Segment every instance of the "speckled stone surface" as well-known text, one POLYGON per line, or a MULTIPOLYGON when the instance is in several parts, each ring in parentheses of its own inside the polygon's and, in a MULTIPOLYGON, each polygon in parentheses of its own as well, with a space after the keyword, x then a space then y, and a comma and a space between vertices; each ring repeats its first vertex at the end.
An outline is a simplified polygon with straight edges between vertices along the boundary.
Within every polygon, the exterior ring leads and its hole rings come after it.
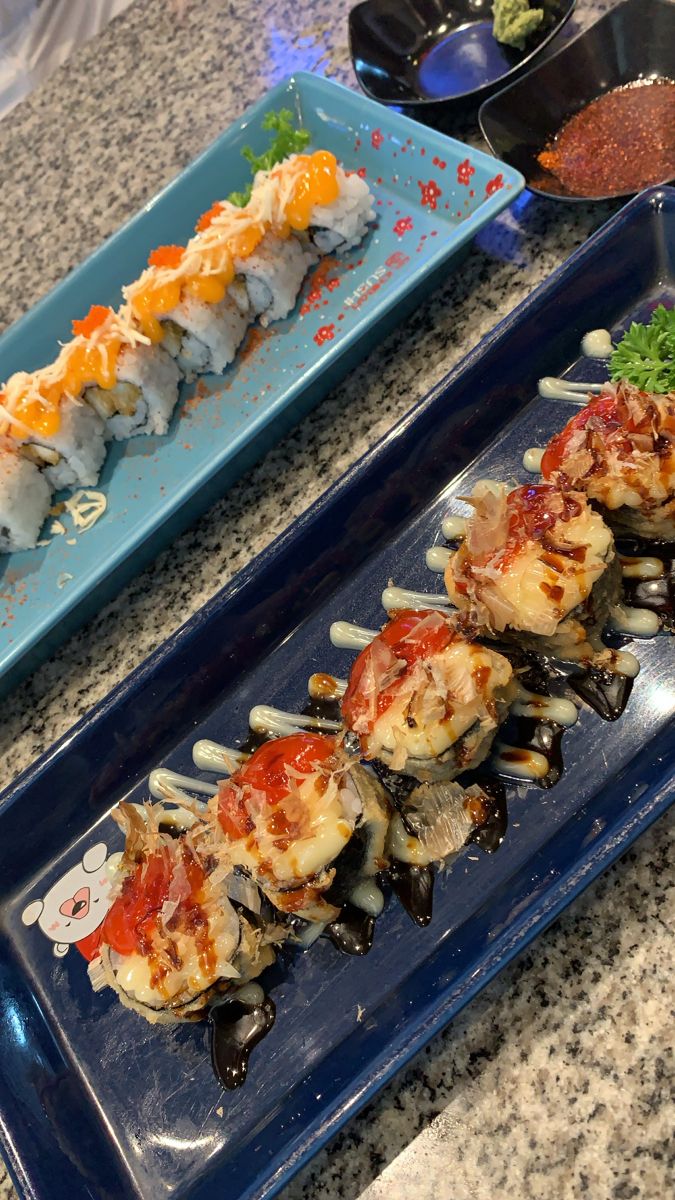
MULTIPOLYGON (((672 818, 662 821, 514 966, 509 969, 283 1192, 283 1200, 384 1200, 384 1196, 484 1200, 502 1197, 664 1198, 675 1191, 673 1152, 672 986, 674 968, 672 818)), ((220 0, 140 0, 0 124, 0 251, 4 277, 0 324, 12 322, 176 174, 252 101, 294 68, 314 69, 353 85, 346 35, 347 2, 310 1, 225 4, 220 0)), ((0 742, 5 782, 30 763, 301 512, 613 211, 612 206, 569 206, 534 200, 516 217, 508 212, 483 234, 463 267, 237 486, 16 692, 4 706, 0 742), (338 420, 349 406, 350 423, 338 420)), ((479 144, 474 117, 447 121, 447 132, 479 144)), ((577 25, 587 24, 612 4, 579 2, 577 25)))

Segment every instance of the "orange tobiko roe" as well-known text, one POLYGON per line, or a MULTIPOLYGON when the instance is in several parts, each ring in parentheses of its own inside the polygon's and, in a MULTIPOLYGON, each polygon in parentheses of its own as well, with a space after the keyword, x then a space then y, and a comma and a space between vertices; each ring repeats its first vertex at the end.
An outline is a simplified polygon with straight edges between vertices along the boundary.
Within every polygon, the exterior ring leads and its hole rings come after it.
POLYGON ((387 623, 377 638, 361 651, 351 669, 348 686, 342 702, 342 712, 349 726, 353 727, 358 720, 371 713, 371 704, 363 689, 364 674, 382 646, 386 646, 391 652, 393 658, 404 660, 408 667, 391 685, 378 693, 376 700, 376 715, 372 720, 371 724, 385 712, 393 702, 399 687, 409 668, 421 659, 428 658, 443 651, 456 637, 454 629, 446 620, 447 615, 439 610, 403 610, 387 623), (418 637, 414 630, 433 613, 444 618, 443 625, 422 629, 418 637))
POLYGON ((243 789, 262 793, 270 807, 274 807, 289 795, 294 785, 288 773, 288 767, 300 773, 310 774, 322 767, 330 766, 336 751, 334 739, 320 734, 298 733, 267 742, 260 746, 235 774, 221 785, 218 804, 218 818, 224 833, 232 840, 238 840, 254 831, 254 824, 245 804, 243 789))

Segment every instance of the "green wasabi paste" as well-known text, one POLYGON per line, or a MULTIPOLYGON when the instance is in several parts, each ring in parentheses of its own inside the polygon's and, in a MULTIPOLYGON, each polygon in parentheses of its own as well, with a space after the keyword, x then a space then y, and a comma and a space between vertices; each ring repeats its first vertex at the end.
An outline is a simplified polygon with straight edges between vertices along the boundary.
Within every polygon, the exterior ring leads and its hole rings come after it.
POLYGON ((544 18, 544 10, 540 8, 530 8, 529 0, 494 0, 493 9, 493 34, 497 41, 519 50, 524 49, 526 40, 540 25, 544 18))

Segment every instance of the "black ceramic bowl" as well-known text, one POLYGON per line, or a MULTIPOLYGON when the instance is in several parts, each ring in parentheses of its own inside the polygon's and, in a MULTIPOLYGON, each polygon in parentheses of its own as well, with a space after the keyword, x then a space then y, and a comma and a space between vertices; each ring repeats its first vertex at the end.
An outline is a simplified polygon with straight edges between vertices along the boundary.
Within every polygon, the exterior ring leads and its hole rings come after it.
MULTIPOLYGON (((576 194, 566 189, 558 179, 539 164, 537 156, 553 139, 565 121, 602 93, 635 81, 660 77, 675 80, 675 4, 670 0, 625 0, 556 54, 483 103, 479 111, 481 130, 493 153, 523 174, 528 188, 541 194, 568 201, 603 200, 630 195, 631 191, 617 191, 592 196, 576 194)), ((671 182, 672 175, 666 179, 653 179, 653 185, 671 182)))
POLYGON ((545 10, 544 22, 528 40, 522 51, 503 46, 495 40, 492 31, 492 0, 367 0, 351 10, 349 18, 350 49, 355 72, 364 91, 374 99, 386 104, 424 105, 459 99, 487 91, 523 68, 556 34, 572 13, 577 0, 539 0, 538 6, 545 10))

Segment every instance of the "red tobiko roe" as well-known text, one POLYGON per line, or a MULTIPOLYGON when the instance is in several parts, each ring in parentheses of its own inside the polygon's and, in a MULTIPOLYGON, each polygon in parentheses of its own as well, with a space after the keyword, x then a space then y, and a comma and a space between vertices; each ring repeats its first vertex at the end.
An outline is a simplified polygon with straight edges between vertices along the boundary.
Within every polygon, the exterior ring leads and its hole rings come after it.
MULTIPOLYGON (((364 673, 382 645, 390 649, 395 658, 402 659, 410 666, 420 659, 429 657, 444 650, 455 638, 454 630, 447 620, 447 615, 439 610, 404 610, 386 624, 377 637, 359 654, 352 667, 346 692, 342 702, 342 712, 348 724, 352 727, 359 718, 372 710, 369 698, 363 692, 362 686, 364 673), (430 616, 435 614, 443 619, 443 624, 422 629, 419 636, 415 636, 415 629, 430 616)), ((378 694, 376 704, 378 718, 392 704, 402 675, 395 683, 378 694)))
MULTIPOLYGON (((149 854, 124 881, 120 895, 116 898, 108 912, 103 923, 101 940, 117 953, 125 955, 142 950, 156 924, 157 916, 169 892, 173 876, 174 864, 168 846, 149 854)), ((181 851, 191 896, 198 891, 204 881, 204 871, 190 850, 183 844, 181 851)))
POLYGON ((110 307, 99 305, 92 305, 86 317, 80 320, 74 320, 72 323, 72 331, 74 336, 82 336, 86 338, 90 337, 93 332, 103 324, 112 312, 110 307))
POLYGON ((218 811, 219 821, 224 833, 233 840, 238 840, 252 832, 254 824, 245 804, 241 789, 244 785, 250 789, 263 793, 270 807, 276 805, 290 793, 295 783, 288 775, 288 768, 309 775, 335 757, 335 742, 333 738, 318 734, 298 733, 267 742, 260 746, 232 777, 221 785, 218 811))

